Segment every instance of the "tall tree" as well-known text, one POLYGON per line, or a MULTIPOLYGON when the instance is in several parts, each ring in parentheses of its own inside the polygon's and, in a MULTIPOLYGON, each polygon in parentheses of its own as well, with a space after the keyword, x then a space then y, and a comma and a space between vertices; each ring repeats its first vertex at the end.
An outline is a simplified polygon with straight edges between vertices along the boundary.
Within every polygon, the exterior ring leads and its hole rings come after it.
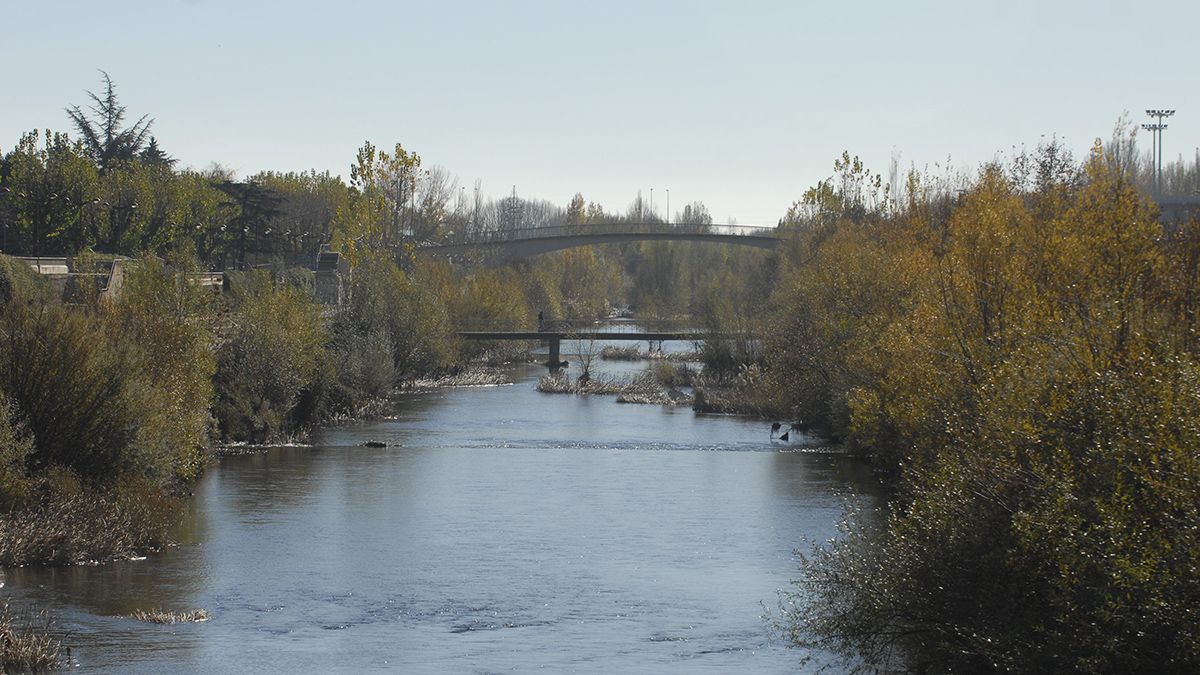
POLYGON ((399 243, 406 229, 411 228, 418 184, 425 172, 421 170, 421 157, 414 152, 408 152, 398 142, 391 154, 366 141, 356 154, 356 162, 351 167, 351 184, 360 194, 359 213, 348 237, 365 245, 389 247, 399 243))
POLYGON ((104 94, 100 96, 90 91, 86 92, 95 104, 88 107, 90 114, 76 105, 69 107, 66 111, 74 123, 86 147, 103 174, 114 164, 133 160, 146 144, 153 120, 144 115, 130 127, 123 128, 127 107, 121 104, 115 93, 115 86, 108 74, 101 69, 104 83, 104 94))
POLYGON ((238 264, 243 268, 246 264, 246 251, 249 242, 256 252, 256 262, 260 261, 263 254, 271 255, 275 253, 272 249, 269 228, 269 221, 278 215, 283 196, 271 187, 258 184, 252 181, 242 182, 227 181, 216 186, 220 190, 230 197, 237 207, 238 215, 234 216, 229 223, 234 229, 238 251, 238 264))
POLYGON ((35 255, 71 253, 87 245, 94 244, 100 186, 96 169, 79 143, 70 141, 65 133, 54 133, 47 130, 42 138, 34 131, 23 135, 15 148, 3 157, 0 168, 0 197, 3 233, 0 243, 6 252, 21 252, 35 255))

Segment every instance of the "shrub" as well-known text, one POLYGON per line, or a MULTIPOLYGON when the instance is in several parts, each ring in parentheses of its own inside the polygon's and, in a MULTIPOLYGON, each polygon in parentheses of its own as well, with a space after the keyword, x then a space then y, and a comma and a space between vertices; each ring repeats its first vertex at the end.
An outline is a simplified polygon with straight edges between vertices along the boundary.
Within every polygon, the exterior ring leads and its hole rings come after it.
POLYGON ((320 314, 320 308, 300 291, 289 287, 273 288, 267 283, 261 283, 246 292, 230 318, 228 330, 217 352, 214 411, 224 439, 264 442, 278 438, 308 421, 293 422, 292 413, 303 391, 314 383, 319 372, 327 335, 320 314))
POLYGON ((816 414, 873 458, 896 492, 880 531, 857 530, 806 560, 806 577, 789 611, 792 638, 801 644, 836 649, 867 667, 887 667, 894 652, 907 652, 914 670, 948 672, 1194 672, 1200 665, 1200 556, 1195 523, 1200 517, 1200 375, 1193 337, 1196 240, 1186 232, 1168 241, 1148 201, 1136 191, 1120 164, 1097 147, 1077 181, 1069 176, 1024 188, 998 166, 987 166, 939 218, 933 204, 915 201, 899 215, 859 213, 800 235, 801 257, 786 271, 778 300, 787 308, 769 343, 777 386, 793 409, 816 414))
POLYGON ((16 300, 44 302, 52 300, 52 291, 50 285, 45 278, 38 274, 25 262, 7 255, 0 255, 0 305, 6 305, 16 300))
POLYGON ((105 307, 106 328, 129 345, 131 397, 140 421, 134 442, 146 457, 152 458, 160 473, 188 480, 196 478, 203 463, 210 427, 210 410, 216 361, 213 352, 215 313, 215 297, 193 281, 199 270, 194 258, 186 253, 172 255, 168 264, 146 255, 127 272, 122 292, 116 300, 105 307))
POLYGON ((25 503, 30 493, 30 483, 26 471, 26 464, 34 449, 32 440, 24 426, 18 420, 6 396, 0 391, 0 513, 4 513, 25 503))
MULTIPOLYGON (((452 331, 446 307, 434 291, 411 281, 388 255, 382 253, 365 256, 354 272, 350 308, 336 329, 344 350, 361 349, 379 352, 386 340, 390 345, 392 386, 397 378, 420 376, 443 370, 453 364, 458 343, 452 331)), ((390 373, 381 365, 363 361, 364 355, 349 370, 350 380, 370 390, 380 390, 383 381, 390 373)))
POLYGON ((55 303, 39 305, 15 301, 0 311, 0 386, 19 411, 34 439, 36 450, 28 457, 31 469, 41 469, 54 465, 70 467, 87 480, 109 480, 124 470, 146 469, 147 461, 132 451, 139 424, 138 412, 131 403, 129 384, 132 372, 128 351, 112 343, 94 318, 68 310, 55 303))
POLYGON ((181 506, 179 499, 165 495, 159 484, 130 474, 108 487, 89 486, 80 482, 77 475, 67 469, 53 469, 42 473, 33 483, 33 497, 26 506, 10 511, 0 518, 0 566, 41 565, 66 565, 117 560, 159 549, 168 542, 168 531, 181 506))

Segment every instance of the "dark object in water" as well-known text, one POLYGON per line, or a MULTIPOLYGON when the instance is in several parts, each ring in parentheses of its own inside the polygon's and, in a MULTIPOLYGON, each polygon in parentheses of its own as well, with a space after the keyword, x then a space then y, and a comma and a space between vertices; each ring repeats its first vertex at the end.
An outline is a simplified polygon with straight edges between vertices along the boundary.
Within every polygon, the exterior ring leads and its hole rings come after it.
MULTIPOLYGON (((778 436, 778 440, 786 442, 789 441, 791 431, 803 431, 803 427, 801 422, 796 422, 798 423, 789 424, 784 432, 778 436)), ((779 422, 774 422, 771 427, 771 436, 774 441, 775 435, 784 426, 779 422)))
MULTIPOLYGON (((777 421, 771 425, 771 431, 770 436, 771 440, 775 440, 777 434, 781 429, 783 425, 777 421)), ((786 441, 788 440, 788 435, 792 428, 790 425, 787 431, 782 434, 779 438, 779 440, 786 441)))
POLYGON ((370 440, 365 442, 361 443, 361 446, 375 448, 380 448, 387 447, 387 443, 379 441, 370 440))

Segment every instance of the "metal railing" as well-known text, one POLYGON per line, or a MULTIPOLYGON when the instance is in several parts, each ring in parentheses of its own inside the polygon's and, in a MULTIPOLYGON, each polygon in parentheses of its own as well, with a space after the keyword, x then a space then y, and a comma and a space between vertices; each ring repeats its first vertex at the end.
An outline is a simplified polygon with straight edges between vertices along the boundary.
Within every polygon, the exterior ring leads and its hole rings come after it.
POLYGON ((607 222, 509 229, 495 229, 470 232, 457 236, 451 235, 423 243, 422 246, 473 245, 514 242, 527 240, 578 236, 627 235, 683 235, 723 237, 744 236, 767 238, 780 238, 776 226, 747 225, 673 224, 658 222, 607 222))
POLYGON ((538 322, 492 321, 465 321, 454 329, 459 332, 532 332, 569 333, 581 331, 601 333, 626 334, 639 333, 680 333, 693 334, 706 332, 706 329, 686 320, 645 322, 641 321, 618 322, 575 320, 544 320, 539 327, 538 322))

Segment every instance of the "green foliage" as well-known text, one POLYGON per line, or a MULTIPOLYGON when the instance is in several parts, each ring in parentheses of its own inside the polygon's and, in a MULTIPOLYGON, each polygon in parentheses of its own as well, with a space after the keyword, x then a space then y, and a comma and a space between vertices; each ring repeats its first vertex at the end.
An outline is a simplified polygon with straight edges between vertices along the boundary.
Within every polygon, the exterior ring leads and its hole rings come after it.
POLYGON ((335 244, 357 263, 359 251, 393 247, 400 243, 405 229, 411 229, 416 219, 413 207, 419 182, 426 173, 421 167, 421 156, 404 149, 398 142, 391 153, 378 149, 368 141, 356 153, 356 161, 351 167, 351 186, 356 189, 337 215, 335 244))
POLYGON ((136 407, 141 411, 136 443, 145 455, 155 457, 157 464, 184 481, 196 478, 203 461, 210 425, 210 407, 213 395, 212 379, 217 365, 212 349, 215 297, 197 283, 198 264, 190 254, 176 252, 166 263, 150 256, 143 257, 126 273, 122 291, 114 302, 107 306, 105 317, 110 331, 120 334, 130 344, 131 385, 136 407))
POLYGON ((869 667, 886 667, 900 653, 916 671, 1193 672, 1200 664, 1196 523, 1200 508, 1200 427, 1200 371, 1192 338, 1196 246, 1190 225, 1168 240, 1122 165, 1098 146, 1080 172, 1065 171, 1054 147, 1035 158, 1037 181, 1019 182, 997 166, 986 166, 962 195, 912 201, 904 212, 854 211, 797 231, 775 302, 787 309, 773 329, 767 354, 781 399, 806 420, 823 422, 873 459, 897 490, 890 514, 878 532, 852 527, 843 540, 810 556, 799 594, 789 597, 790 635, 800 644, 837 650, 869 667))
MULTIPOLYGON (((203 258, 223 257, 232 238, 231 218, 240 215, 214 187, 222 182, 191 171, 175 172, 168 163, 132 160, 117 162, 101 173, 82 143, 70 140, 66 134, 46 132, 43 137, 29 132, 0 161, 0 219, 6 227, 4 249, 30 255, 71 255, 90 247, 110 253, 136 254, 146 250, 166 252, 182 241, 193 241, 203 258)), ((252 244, 263 247, 256 239, 252 244)))
POLYGON ((41 138, 34 132, 23 135, 14 149, 4 156, 0 174, 0 198, 5 208, 0 208, 0 218, 8 211, 11 215, 4 234, 6 251, 21 251, 36 255, 50 255, 74 252, 95 239, 102 217, 97 207, 101 190, 99 174, 80 143, 73 142, 64 134, 47 130, 41 138))
POLYGON ((729 250, 718 252, 708 252, 703 255, 722 255, 716 261, 701 265, 705 272, 694 276, 693 320, 714 336, 723 336, 705 340, 700 346, 700 356, 708 372, 721 376, 731 375, 747 365, 761 365, 763 361, 761 335, 774 310, 769 301, 777 266, 776 256, 755 250, 729 250))
POLYGON ((594 246, 565 250, 559 256, 561 268, 559 287, 562 300, 562 317, 568 319, 598 319, 607 316, 611 303, 622 289, 618 269, 609 261, 597 254, 594 246))
POLYGON ((138 417, 129 395, 130 363, 127 352, 113 343, 95 319, 56 305, 13 302, 0 311, 0 386, 17 408, 35 440, 36 448, 29 458, 30 468, 41 469, 56 465, 70 467, 87 480, 110 480, 124 470, 148 469, 146 458, 126 453, 137 433, 138 417))
POLYGON ((691 290, 684 275, 685 255, 683 247, 669 242, 645 242, 640 245, 640 260, 632 280, 631 301, 639 316, 645 320, 657 321, 675 319, 686 314, 691 298, 691 290))
POLYGON ((265 239, 259 247, 276 254, 293 254, 315 250, 318 244, 330 242, 333 237, 333 229, 339 213, 349 213, 353 196, 351 188, 339 177, 326 172, 307 171, 298 173, 262 173, 250 178, 252 182, 269 190, 280 198, 273 216, 266 221, 260 238, 265 239))
POLYGON ((6 513, 14 508, 25 504, 30 492, 30 482, 27 475, 26 465, 34 450, 33 440, 24 427, 6 396, 0 391, 0 513, 6 513))
POLYGON ((347 316, 352 331, 367 343, 382 340, 384 333, 390 343, 394 372, 399 377, 411 377, 435 372, 451 365, 456 345, 445 306, 432 288, 411 280, 386 253, 365 255, 354 273, 352 299, 347 316))
POLYGON ((306 425, 313 420, 293 418, 292 412, 305 389, 316 384, 328 336, 317 306, 302 292, 287 286, 273 288, 265 272, 249 275, 252 280, 229 319, 229 326, 217 351, 217 367, 214 381, 216 392, 214 410, 222 438, 260 442, 277 439, 306 425))
POLYGON ((52 290, 46 280, 32 269, 30 265, 23 261, 6 255, 0 255, 0 306, 7 306, 15 302, 30 302, 43 303, 52 300, 52 290))
POLYGON ((455 307, 455 318, 459 325, 484 328, 497 327, 519 328, 536 326, 536 318, 522 291, 524 281, 516 268, 505 268, 478 270, 466 279, 455 307))
POLYGON ((207 435, 212 360, 209 321, 189 277, 147 257, 130 271, 119 301, 70 310, 51 297, 23 263, 0 257, 4 292, 0 308, 0 565, 71 564, 124 557, 162 545, 180 503, 166 495, 171 480, 195 478, 207 435))
POLYGON ((87 92, 94 105, 89 107, 90 115, 77 105, 67 108, 67 112, 74 123, 89 152, 102 172, 120 163, 132 161, 142 150, 146 143, 153 121, 144 116, 138 119, 132 126, 123 127, 127 109, 116 96, 114 83, 106 72, 100 71, 103 77, 105 88, 103 95, 87 92))
POLYGON ((392 337, 387 327, 382 325, 367 328, 362 332, 350 326, 343 324, 338 326, 332 348, 337 360, 338 376, 341 384, 347 389, 346 396, 353 407, 363 402, 387 397, 398 382, 392 337))

